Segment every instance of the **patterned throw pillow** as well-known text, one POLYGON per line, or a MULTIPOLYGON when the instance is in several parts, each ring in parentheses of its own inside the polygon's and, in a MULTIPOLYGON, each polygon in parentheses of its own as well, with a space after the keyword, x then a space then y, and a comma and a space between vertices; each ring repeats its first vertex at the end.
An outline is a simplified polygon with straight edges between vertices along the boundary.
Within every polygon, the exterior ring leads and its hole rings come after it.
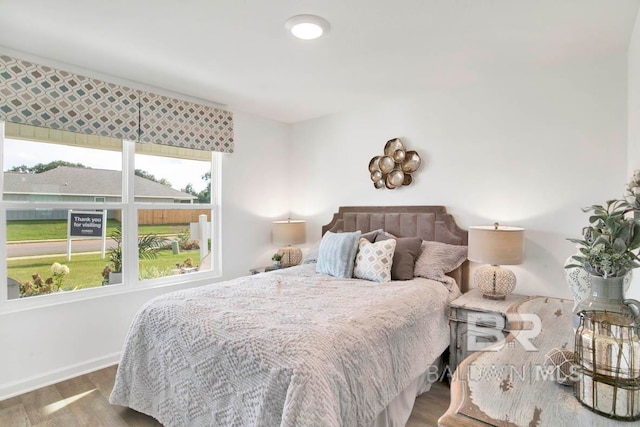
POLYGON ((354 276, 357 278, 378 282, 387 282, 391 281, 391 269, 393 261, 393 257, 396 246, 396 241, 391 239, 373 243, 362 237, 359 241, 358 250, 355 261, 354 276))
POLYGON ((467 246, 455 245, 432 241, 423 241, 422 246, 422 251, 415 263, 414 276, 423 277, 449 284, 454 281, 453 278, 447 277, 446 274, 458 268, 467 258, 467 246))
POLYGON ((339 233, 335 233, 327 231, 321 240, 318 252, 318 256, 316 270, 319 273, 330 275, 335 277, 348 278, 353 277, 354 262, 361 231, 339 233))

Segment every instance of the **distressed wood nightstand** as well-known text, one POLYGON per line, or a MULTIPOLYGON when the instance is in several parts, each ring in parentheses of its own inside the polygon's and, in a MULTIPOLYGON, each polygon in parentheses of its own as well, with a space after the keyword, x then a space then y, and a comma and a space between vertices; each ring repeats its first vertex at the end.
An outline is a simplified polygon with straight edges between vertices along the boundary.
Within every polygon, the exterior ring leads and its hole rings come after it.
POLYGON ((449 365, 451 375, 461 362, 469 355, 507 336, 511 330, 507 317, 508 308, 526 300, 531 297, 514 294, 508 295, 505 300, 495 300, 484 298, 480 289, 475 288, 450 303, 449 313, 450 333, 451 341, 450 346, 449 365))
POLYGON ((574 333, 572 327, 572 315, 573 299, 560 299, 540 296, 530 298, 508 308, 508 312, 521 317, 523 324, 522 328, 515 322, 514 328, 521 331, 509 334, 503 346, 495 346, 492 351, 476 352, 461 362, 451 383, 451 403, 449 409, 438 421, 439 427, 534 426, 538 427, 575 426, 606 427, 611 426, 631 426, 639 423, 613 420, 590 411, 575 398, 573 388, 555 383, 556 375, 548 372, 545 355, 553 348, 573 349, 574 345, 574 333), (533 315, 538 319, 538 326, 527 326, 533 315))

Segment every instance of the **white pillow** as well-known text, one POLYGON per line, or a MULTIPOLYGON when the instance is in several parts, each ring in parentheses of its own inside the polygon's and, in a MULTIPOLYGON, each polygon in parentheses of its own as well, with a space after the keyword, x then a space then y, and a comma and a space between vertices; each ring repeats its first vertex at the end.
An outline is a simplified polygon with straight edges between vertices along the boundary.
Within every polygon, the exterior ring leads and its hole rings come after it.
POLYGON ((316 268, 316 272, 342 278, 352 278, 356 253, 361 232, 360 231, 339 233, 335 233, 328 231, 323 237, 320 243, 316 268))
POLYGON ((357 278, 378 282, 387 282, 391 281, 391 269, 393 262, 393 257, 396 246, 396 240, 390 239, 372 243, 365 238, 360 238, 355 262, 354 275, 357 278))

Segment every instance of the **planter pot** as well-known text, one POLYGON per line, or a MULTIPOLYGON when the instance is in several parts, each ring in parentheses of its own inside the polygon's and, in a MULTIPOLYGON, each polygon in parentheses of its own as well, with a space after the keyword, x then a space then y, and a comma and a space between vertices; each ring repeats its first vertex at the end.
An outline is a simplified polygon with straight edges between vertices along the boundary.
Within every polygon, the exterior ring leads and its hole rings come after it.
POLYGON ((122 282, 122 274, 121 272, 117 273, 113 272, 110 272, 109 275, 109 284, 121 284, 122 282))
MULTIPOLYGON (((587 271, 580 267, 566 268, 565 266, 564 270, 565 279, 572 293, 574 301, 574 310, 580 302, 584 300, 590 294, 591 288, 591 275, 587 271)), ((633 272, 631 269, 624 278, 623 281, 624 290, 627 291, 630 287, 633 276, 633 272)), ((566 260, 564 265, 574 264, 577 262, 570 257, 566 260)), ((574 323, 574 328, 577 326, 574 323)))
MULTIPOLYGON (((625 300, 630 302, 625 304, 624 291, 630 286, 631 277, 631 272, 624 277, 603 278, 599 276, 589 275, 585 276, 581 273, 580 286, 580 291, 578 295, 586 293, 588 295, 574 306, 573 326, 576 330, 580 321, 579 313, 582 311, 603 311, 621 314, 624 316, 632 318, 636 316, 640 306, 638 302, 634 300, 625 300)), ((575 297, 577 286, 571 289, 575 297)))
POLYGON ((576 314, 584 310, 589 311, 603 311, 621 314, 626 317, 634 318, 638 313, 640 307, 638 302, 634 300, 624 300, 625 278, 619 277, 604 278, 599 276, 589 275, 589 280, 590 288, 588 296, 578 304, 574 310, 576 314))

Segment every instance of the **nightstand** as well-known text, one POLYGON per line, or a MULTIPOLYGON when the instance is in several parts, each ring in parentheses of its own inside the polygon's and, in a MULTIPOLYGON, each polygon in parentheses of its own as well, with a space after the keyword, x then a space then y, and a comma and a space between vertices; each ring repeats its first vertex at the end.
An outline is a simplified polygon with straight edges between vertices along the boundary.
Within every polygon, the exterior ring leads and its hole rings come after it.
POLYGON ((488 346, 507 336, 511 329, 507 317, 508 308, 524 301, 532 297, 513 294, 508 294, 505 300, 495 300, 484 298, 480 289, 475 288, 450 303, 449 313, 450 333, 450 345, 449 366, 452 374, 458 366, 467 356, 488 346))
POLYGON ((563 386, 555 382, 555 375, 550 375, 546 367, 546 354, 553 348, 574 348, 574 333, 572 327, 572 315, 573 299, 560 299, 549 297, 532 297, 507 309, 516 317, 520 315, 535 316, 539 319, 539 330, 535 331, 525 327, 526 334, 509 335, 504 346, 493 351, 477 352, 461 362, 451 384, 451 402, 448 410, 438 421, 439 427, 536 426, 542 427, 571 426, 583 426, 598 427, 639 425, 633 422, 613 420, 590 411, 575 398, 572 387, 563 386), (532 345, 534 349, 524 347, 523 342, 532 345))

